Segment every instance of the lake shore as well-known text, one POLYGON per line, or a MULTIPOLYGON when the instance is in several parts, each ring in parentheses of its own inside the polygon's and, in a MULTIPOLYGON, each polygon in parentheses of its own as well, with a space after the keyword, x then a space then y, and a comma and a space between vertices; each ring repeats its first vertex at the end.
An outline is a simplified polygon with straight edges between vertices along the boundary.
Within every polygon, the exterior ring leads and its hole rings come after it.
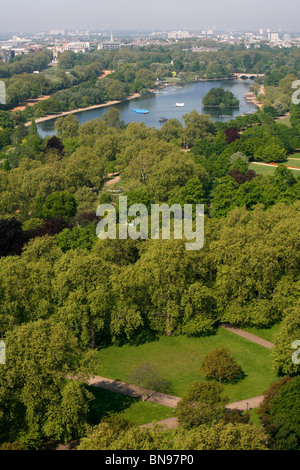
MULTIPOLYGON (((37 124, 46 121, 59 118, 59 117, 63 117, 70 114, 74 114, 99 108, 106 107, 121 103, 137 98, 141 96, 140 93, 136 93, 122 100, 118 100, 110 101, 109 102, 97 105, 93 105, 88 107, 82 108, 78 108, 73 110, 61 112, 62 113, 48 115, 43 117, 34 119, 36 123, 37 124)), ((24 125, 28 128, 31 124, 31 121, 27 121, 24 125)))
MULTIPOLYGON (((116 100, 101 104, 97 105, 92 105, 88 107, 83 108, 79 108, 72 110, 68 111, 64 111, 60 113, 47 115, 43 117, 37 118, 35 120, 36 124, 50 120, 57 119, 57 118, 66 116, 70 114, 76 114, 82 112, 114 105, 118 104, 137 98, 141 97, 141 93, 134 93, 134 94, 122 100, 116 100)), ((241 80, 235 77, 228 77, 224 78, 218 78, 202 79, 198 79, 194 81, 191 81, 191 83, 200 82, 205 82, 223 80, 241 80)), ((179 85, 183 83, 188 83, 188 81, 183 81, 179 80, 176 82, 168 82, 162 83, 161 88, 163 88, 174 85, 179 85)), ((24 124, 26 128, 29 127, 32 121, 28 121, 24 124)), ((154 92, 156 90, 149 90, 150 92, 154 92)))

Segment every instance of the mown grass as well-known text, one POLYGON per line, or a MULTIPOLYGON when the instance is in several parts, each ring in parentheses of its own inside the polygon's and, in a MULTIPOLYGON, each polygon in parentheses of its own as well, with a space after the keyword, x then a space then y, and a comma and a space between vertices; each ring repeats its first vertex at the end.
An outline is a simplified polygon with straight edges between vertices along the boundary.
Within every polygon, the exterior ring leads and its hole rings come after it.
POLYGON ((281 124, 285 124, 287 127, 291 127, 291 121, 290 123, 291 118, 289 114, 288 116, 283 117, 283 118, 278 120, 277 122, 281 124))
MULTIPOLYGON (((253 170, 258 174, 265 176, 274 175, 275 171, 277 167, 276 166, 268 165, 269 166, 257 164, 253 162, 249 162, 249 169, 253 170)), ((283 162, 284 165, 289 166, 300 167, 300 161, 295 160, 287 159, 287 161, 283 162)), ((299 177, 300 175, 300 171, 298 170, 290 170, 293 172, 294 176, 299 177)), ((297 154, 293 154, 295 159, 297 154)))
POLYGON ((91 403, 91 412, 89 418, 89 423, 94 425, 99 423, 103 418, 107 418, 113 414, 117 414, 121 417, 137 425, 144 424, 169 418, 174 416, 172 408, 147 401, 143 402, 142 400, 92 386, 88 386, 88 390, 93 394, 95 398, 91 403))
POLYGON ((98 374, 109 378, 130 383, 130 371, 141 362, 148 361, 159 369, 163 377, 171 383, 170 393, 177 396, 182 396, 194 381, 206 381, 199 369, 205 355, 220 347, 227 347, 245 372, 246 377, 236 384, 227 384, 223 386, 229 402, 232 402, 261 395, 269 384, 277 380, 277 376, 272 367, 271 353, 268 349, 220 328, 215 335, 199 338, 188 338, 184 336, 172 337, 161 337, 155 341, 135 346, 134 345, 112 346, 99 351, 99 366, 98 374))
POLYGON ((275 337, 277 333, 278 333, 280 328, 280 324, 279 323, 268 328, 264 328, 248 327, 243 329, 253 334, 258 336, 271 342, 274 342, 275 337))
MULTIPOLYGON (((284 164, 288 165, 286 166, 291 166, 295 167, 300 168, 300 153, 297 153, 290 155, 286 162, 284 164)), ((299 170, 298 173, 299 175, 299 170)))
POLYGON ((275 166, 271 166, 261 165, 251 162, 249 164, 249 168, 250 170, 254 170, 256 173, 261 175, 264 176, 274 175, 275 170, 276 168, 275 166))

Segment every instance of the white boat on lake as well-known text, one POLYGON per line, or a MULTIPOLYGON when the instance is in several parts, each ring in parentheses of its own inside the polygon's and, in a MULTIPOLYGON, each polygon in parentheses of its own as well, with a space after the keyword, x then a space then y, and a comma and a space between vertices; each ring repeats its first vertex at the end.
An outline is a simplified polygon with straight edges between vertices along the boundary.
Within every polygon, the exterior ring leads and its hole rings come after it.
POLYGON ((175 107, 183 107, 184 105, 184 103, 177 103, 176 102, 175 107))

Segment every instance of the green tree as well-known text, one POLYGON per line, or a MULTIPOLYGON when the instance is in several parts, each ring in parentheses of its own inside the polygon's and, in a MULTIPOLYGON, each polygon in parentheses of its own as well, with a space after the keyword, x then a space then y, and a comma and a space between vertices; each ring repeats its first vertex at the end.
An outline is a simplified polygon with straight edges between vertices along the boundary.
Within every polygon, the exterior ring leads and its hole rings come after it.
POLYGON ((218 423, 214 425, 203 425, 188 430, 184 429, 180 429, 175 433, 174 448, 177 450, 229 450, 267 450, 266 440, 266 436, 261 429, 257 429, 253 426, 246 424, 228 424, 218 423))
MULTIPOLYGON (((77 208, 77 203, 73 195, 67 191, 60 191, 52 194, 48 196, 43 203, 41 216, 46 219, 53 218, 57 218, 68 219, 72 217, 76 214, 77 208)), ((38 216, 41 214, 35 214, 38 216)))
POLYGON ((279 390, 278 394, 275 395, 270 404, 270 421, 274 428, 272 434, 273 439, 272 448, 278 450, 300 450, 300 400, 299 396, 300 376, 286 382, 279 390))
POLYGON ((244 374, 241 367, 237 363, 235 359, 230 354, 228 348, 217 348, 209 354, 205 356, 201 365, 200 369, 206 376, 209 379, 217 380, 221 383, 235 383, 244 377, 244 374))
POLYGON ((207 335, 212 334, 215 328, 215 324, 217 319, 217 305, 213 290, 205 286, 201 282, 197 282, 192 284, 182 298, 182 304, 184 308, 184 314, 182 319, 182 323, 180 328, 182 333, 190 336, 195 335, 207 335))
POLYGON ((202 102, 204 106, 209 107, 213 106, 213 107, 217 106, 218 107, 235 107, 239 106, 239 101, 230 91, 226 91, 221 87, 219 88, 213 88, 203 97, 202 102))
POLYGON ((110 106, 107 112, 102 117, 102 118, 106 124, 110 127, 115 128, 120 128, 121 126, 121 116, 120 112, 116 107, 110 106))
POLYGON ((143 401, 147 400, 154 392, 165 392, 168 388, 169 384, 161 375, 158 369, 152 364, 147 361, 145 362, 140 362, 137 366, 133 368, 130 374, 130 381, 142 389, 142 397, 143 401))
POLYGON ((210 424, 221 419, 224 413, 225 405, 227 399, 223 394, 223 388, 219 383, 215 382, 204 383, 196 382, 190 388, 178 403, 175 410, 175 413, 178 419, 179 425, 187 429, 199 426, 203 424, 210 424))
POLYGON ((300 340, 300 329, 299 310, 300 302, 298 301, 292 306, 284 311, 285 314, 278 333, 274 339, 275 345, 272 351, 273 364, 277 371, 282 374, 294 375, 299 373, 300 369, 297 359, 293 362, 292 357, 295 351, 292 346, 294 342, 300 340))
POLYGON ((85 404, 92 398, 90 394, 78 384, 67 384, 67 377, 77 377, 77 380, 86 380, 93 371, 95 364, 91 352, 86 353, 79 346, 75 337, 61 322, 50 320, 38 320, 16 328, 5 336, 6 352, 6 365, 0 367, 0 399, 2 412, 0 418, 1 442, 21 441, 27 449, 38 449, 44 441, 48 439, 59 440, 72 438, 81 434, 85 426, 88 410, 85 404))
POLYGON ((162 432, 162 428, 156 425, 152 428, 143 428, 136 426, 131 426, 126 423, 117 426, 110 421, 105 421, 92 428, 87 437, 82 439, 77 450, 135 450, 163 450, 172 448, 172 444, 166 433, 162 432))
POLYGON ((215 134, 215 127, 211 119, 208 115, 200 115, 195 109, 189 113, 182 116, 185 124, 183 137, 183 141, 186 146, 190 147, 194 144, 196 140, 204 138, 215 134))
POLYGON ((106 93, 109 100, 122 100, 126 97, 126 93, 124 85, 120 81, 113 79, 111 79, 106 83, 105 88, 106 93))
POLYGON ((68 138, 75 138, 78 136, 78 132, 80 127, 78 120, 74 115, 70 114, 65 117, 61 117, 56 120, 55 123, 55 130, 56 130, 59 137, 63 140, 67 139, 68 138))
POLYGON ((53 293, 58 304, 57 314, 57 318, 73 331, 80 341, 81 344, 95 348, 98 336, 108 337, 110 329, 109 319, 109 313, 111 308, 110 304, 112 295, 110 285, 110 268, 109 264, 101 261, 94 251, 90 252, 78 248, 77 250, 67 251, 57 262, 54 267, 55 273, 55 277, 52 283, 53 289, 53 293))

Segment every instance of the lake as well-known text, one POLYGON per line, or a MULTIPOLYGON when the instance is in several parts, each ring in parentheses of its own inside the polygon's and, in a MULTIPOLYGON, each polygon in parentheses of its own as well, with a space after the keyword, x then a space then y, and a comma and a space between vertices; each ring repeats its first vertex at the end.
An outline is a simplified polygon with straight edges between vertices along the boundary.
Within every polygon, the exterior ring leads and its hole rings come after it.
MULTIPOLYGON (((218 81, 211 81, 188 83, 178 86, 176 85, 168 86, 156 92, 147 94, 142 97, 138 98, 114 105, 118 108, 125 123, 135 122, 139 123, 143 122, 149 127, 154 127, 159 128, 164 124, 159 122, 159 118, 164 117, 169 119, 176 118, 183 123, 182 115, 190 112, 194 109, 201 114, 209 114, 213 121, 227 121, 239 115, 256 112, 257 107, 252 103, 247 103, 244 96, 252 82, 251 80, 220 80, 218 81), (232 92, 240 101, 240 108, 205 108, 202 104, 202 99, 209 90, 216 87, 221 87, 232 92), (149 114, 138 114, 130 110, 130 108, 149 110, 149 114), (175 107, 175 103, 184 103, 184 107, 175 107), (225 115, 231 117, 220 117, 220 115, 225 115)), ((80 124, 82 124, 92 119, 101 118, 102 115, 107 112, 108 107, 104 107, 86 111, 82 111, 75 114, 80 124)), ((56 134, 54 129, 55 119, 53 119, 36 124, 39 134, 43 137, 50 135, 56 134)))

